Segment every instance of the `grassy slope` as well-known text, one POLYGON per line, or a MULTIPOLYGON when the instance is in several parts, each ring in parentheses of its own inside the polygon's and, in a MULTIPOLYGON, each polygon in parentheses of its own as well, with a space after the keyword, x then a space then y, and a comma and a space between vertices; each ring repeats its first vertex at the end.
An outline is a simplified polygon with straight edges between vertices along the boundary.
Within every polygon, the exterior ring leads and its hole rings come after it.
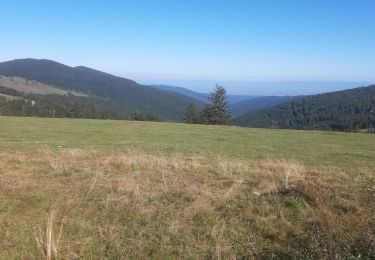
POLYGON ((277 259, 370 258, 375 256, 375 175, 375 135, 361 134, 268 130, 174 124, 113 121, 23 118, 0 117, 0 238, 0 258, 48 258, 48 254, 62 258, 105 259, 168 259, 172 258, 249 259, 277 259))
POLYGON ((34 81, 27 80, 23 78, 17 77, 9 77, 1 76, 0 74, 0 86, 7 88, 12 89, 18 92, 38 94, 43 95, 47 95, 54 94, 67 96, 70 94, 76 96, 87 97, 87 95, 73 91, 68 91, 57 88, 41 83, 34 81))
POLYGON ((0 97, 4 97, 6 100, 14 100, 23 99, 23 98, 15 96, 4 94, 0 93, 0 97))
POLYGON ((178 153, 189 155, 217 156, 230 158, 247 159, 282 159, 295 160, 314 166, 375 167, 375 136, 371 135, 330 132, 259 129, 250 129, 235 127, 226 127, 145 122, 98 120, 50 119, 1 117, 0 122, 0 143, 3 147, 29 149, 48 147, 53 149, 60 145, 69 148, 81 148, 86 149, 127 151, 134 149, 144 152, 156 154, 161 153, 165 154, 178 153))

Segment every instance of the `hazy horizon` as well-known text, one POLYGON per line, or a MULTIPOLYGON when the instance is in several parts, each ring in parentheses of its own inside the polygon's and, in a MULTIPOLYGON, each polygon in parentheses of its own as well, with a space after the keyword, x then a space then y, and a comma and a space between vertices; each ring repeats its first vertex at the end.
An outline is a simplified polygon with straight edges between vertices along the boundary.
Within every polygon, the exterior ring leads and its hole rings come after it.
POLYGON ((310 95, 347 89, 370 85, 372 82, 347 82, 325 81, 249 81, 226 81, 204 80, 161 80, 157 81, 151 80, 137 80, 137 82, 147 85, 165 85, 190 89, 190 90, 202 93, 207 93, 211 91, 217 83, 226 86, 228 94, 233 95, 265 96, 280 96, 289 95, 293 96, 300 95, 310 95))
MULTIPOLYGON (((223 80, 201 79, 139 79, 123 75, 113 73, 106 71, 102 72, 113 74, 112 75, 133 80, 141 84, 148 85, 168 85, 168 86, 185 88, 200 93, 207 93, 211 92, 215 85, 218 84, 225 86, 229 95, 267 96, 284 96, 288 95, 292 96, 303 95, 310 95, 336 91, 365 86, 372 84, 375 82, 345 81, 324 81, 312 80, 308 81, 298 80, 223 80)), ((71 67, 82 66, 89 67, 83 64, 78 65, 64 64, 71 67)), ((91 67, 89 68, 97 70, 97 68, 91 67)), ((33 58, 23 58, 26 59, 35 59, 33 58)), ((54 61, 62 64, 60 61, 54 61)), ((0 61, 0 62, 8 62, 6 61, 0 61)))

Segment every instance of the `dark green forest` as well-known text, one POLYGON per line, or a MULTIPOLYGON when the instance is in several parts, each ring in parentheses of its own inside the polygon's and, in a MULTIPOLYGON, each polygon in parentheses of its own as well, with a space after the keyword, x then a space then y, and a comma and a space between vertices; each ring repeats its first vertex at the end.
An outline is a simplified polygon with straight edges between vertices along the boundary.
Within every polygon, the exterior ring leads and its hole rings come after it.
POLYGON ((232 120, 233 124, 240 126, 266 128, 304 129, 332 130, 341 131, 357 131, 361 129, 367 129, 369 124, 370 111, 375 110, 375 85, 370 86, 310 96, 303 97, 269 108, 245 114, 232 120))
POLYGON ((5 116, 47 117, 66 118, 108 119, 116 119, 121 120, 125 119, 129 120, 148 121, 159 121, 160 119, 157 114, 149 112, 119 112, 108 109, 102 100, 94 98, 54 95, 46 95, 24 94, 11 89, 0 87, 0 93, 10 95, 14 97, 19 97, 19 99, 10 100, 0 96, 0 115, 5 116))

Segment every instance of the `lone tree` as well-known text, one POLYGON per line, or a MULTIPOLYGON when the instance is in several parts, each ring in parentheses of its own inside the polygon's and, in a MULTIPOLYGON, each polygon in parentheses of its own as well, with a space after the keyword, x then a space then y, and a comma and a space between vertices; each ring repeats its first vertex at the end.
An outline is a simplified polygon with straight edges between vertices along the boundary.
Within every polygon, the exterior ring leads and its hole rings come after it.
POLYGON ((185 123, 193 124, 197 124, 200 123, 200 117, 198 111, 197 113, 196 105, 194 103, 190 103, 186 110, 185 115, 183 121, 185 123))
POLYGON ((202 110, 201 115, 201 119, 202 123, 206 124, 215 125, 224 125, 229 123, 230 115, 229 111, 228 110, 228 105, 226 99, 226 90, 224 86, 218 85, 217 84, 214 90, 210 95, 209 99, 210 103, 202 110))

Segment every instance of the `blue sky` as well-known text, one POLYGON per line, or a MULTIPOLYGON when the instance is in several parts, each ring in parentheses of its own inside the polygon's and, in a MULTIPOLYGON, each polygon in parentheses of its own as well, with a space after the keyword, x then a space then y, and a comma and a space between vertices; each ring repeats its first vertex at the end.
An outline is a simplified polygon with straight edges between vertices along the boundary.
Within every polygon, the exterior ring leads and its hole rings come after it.
POLYGON ((38 0, 0 0, 1 18, 0 61, 29 57, 52 59, 72 66, 83 65, 140 81, 164 82, 168 80, 189 80, 240 81, 256 80, 267 81, 336 81, 375 82, 375 0, 270 0, 246 1, 194 0, 185 1, 171 0, 98 1, 92 0, 38 0))

